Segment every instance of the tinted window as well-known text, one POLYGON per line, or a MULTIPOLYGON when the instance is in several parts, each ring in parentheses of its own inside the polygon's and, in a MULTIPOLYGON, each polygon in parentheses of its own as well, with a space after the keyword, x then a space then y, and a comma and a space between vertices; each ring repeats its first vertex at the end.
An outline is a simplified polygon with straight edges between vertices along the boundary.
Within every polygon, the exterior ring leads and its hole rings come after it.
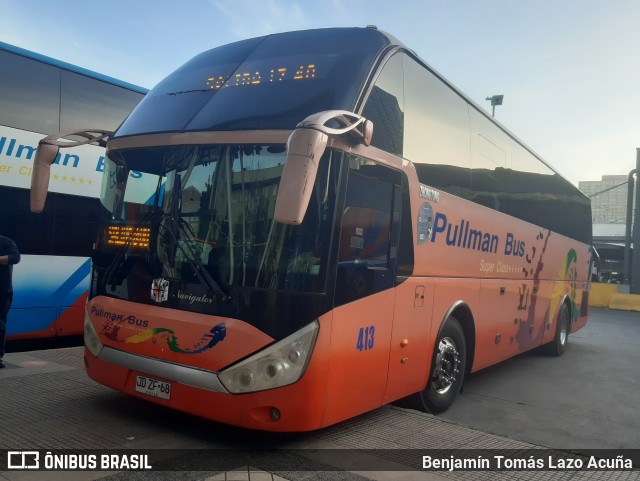
POLYGON ((591 220, 589 200, 576 188, 547 166, 485 116, 474 109, 469 110, 468 104, 428 71, 407 57, 405 64, 405 125, 404 156, 415 162, 416 171, 420 182, 453 194, 585 243, 591 243, 591 220))
POLYGON ((353 110, 361 86, 378 54, 388 41, 381 33, 371 29, 321 29, 287 33, 239 42, 214 49, 197 56, 154 88, 117 133, 122 136, 157 131, 259 129, 292 129, 307 116, 323 110, 340 109, 353 110))
POLYGON ((67 71, 61 71, 62 78, 60 124, 60 130, 67 130, 81 128, 98 128, 106 130, 115 130, 142 99, 143 95, 123 88, 67 71))
POLYGON ((364 117, 373 122, 374 127, 372 141, 372 145, 388 152, 399 155, 403 154, 404 120, 404 96, 402 55, 395 55, 386 64, 371 91, 362 113, 364 117))
POLYGON ((21 254, 49 255, 51 251, 54 217, 54 203, 50 202, 52 195, 48 196, 48 202, 42 214, 32 214, 29 207, 29 190, 6 187, 1 187, 2 204, 11 206, 11 209, 0 208, 0 227, 2 234, 14 239, 21 254))
POLYGON ((79 256, 91 256, 97 233, 97 221, 99 217, 99 199, 85 198, 61 194, 55 194, 55 222, 53 233, 52 255, 79 256))
POLYGON ((432 73, 409 57, 405 56, 404 68, 405 74, 405 117, 404 140, 404 157, 420 165, 422 182, 459 196, 468 197, 470 185, 470 142, 468 104, 432 73))
POLYGON ((512 159, 511 186, 510 202, 505 203, 503 211, 514 216, 585 243, 591 243, 591 219, 590 202, 578 189, 553 171, 519 145, 514 142, 512 159))
POLYGON ((406 174, 402 173, 402 205, 396 204, 396 211, 400 210, 400 233, 398 253, 398 264, 396 272, 397 276, 411 276, 414 269, 414 251, 413 218, 411 215, 411 198, 409 190, 408 180, 406 174))
POLYGON ((360 159, 353 159, 348 178, 345 204, 342 212, 338 256, 335 303, 340 305, 392 287, 394 282, 400 213, 400 175, 395 171, 379 165, 361 165, 360 159))
POLYGON ((485 116, 474 110, 471 114, 473 127, 472 148, 472 190, 470 200, 539 226, 578 240, 585 243, 591 243, 590 203, 588 199, 577 189, 528 151, 523 146, 507 135, 485 116))
POLYGON ((42 214, 35 214, 30 211, 29 204, 29 190, 3 187, 2 192, 3 203, 7 202, 11 209, 0 209, 0 227, 1 233, 13 239, 22 254, 47 255, 90 256, 95 238, 95 224, 98 214, 99 201, 96 199, 49 193, 45 209, 42 214))
POLYGON ((1 68, 0 83, 0 123, 7 126, 47 134, 54 133, 60 131, 59 116, 60 92, 60 73, 57 68, 15 54, 0 50, 0 64, 1 68))

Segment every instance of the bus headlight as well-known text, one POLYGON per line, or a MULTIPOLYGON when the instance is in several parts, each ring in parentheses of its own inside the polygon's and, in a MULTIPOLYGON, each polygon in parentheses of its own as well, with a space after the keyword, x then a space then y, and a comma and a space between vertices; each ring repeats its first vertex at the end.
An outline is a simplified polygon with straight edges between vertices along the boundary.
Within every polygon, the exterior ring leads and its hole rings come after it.
POLYGON ((220 380, 226 389, 235 394, 253 392, 285 386, 298 381, 304 373, 313 350, 319 327, 318 321, 314 321, 293 334, 246 359, 222 371, 218 375, 220 380))
POLYGON ((92 323, 88 313, 85 311, 84 332, 84 343, 87 348, 93 355, 97 357, 102 349, 103 345, 92 323))

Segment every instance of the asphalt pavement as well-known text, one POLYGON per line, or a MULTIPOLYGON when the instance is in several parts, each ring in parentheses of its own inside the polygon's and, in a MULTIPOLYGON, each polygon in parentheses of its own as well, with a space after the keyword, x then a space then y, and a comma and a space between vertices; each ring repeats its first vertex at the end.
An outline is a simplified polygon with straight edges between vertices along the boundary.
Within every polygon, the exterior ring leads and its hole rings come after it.
MULTIPOLYGON (((578 453, 574 448, 637 447, 637 426, 633 396, 616 391, 612 378, 626 379, 628 388, 635 389, 637 378, 634 369, 619 365, 615 370, 599 362, 602 350, 613 352, 637 366, 637 346, 628 334, 640 319, 600 310, 586 329, 572 337, 566 355, 558 359, 525 354, 470 378, 451 412, 438 417, 397 406, 386 406, 342 423, 312 433, 292 434, 261 433, 225 426, 121 394, 93 382, 84 372, 82 347, 8 353, 5 357, 8 367, 0 372, 0 457, 8 456, 8 451, 37 451, 43 460, 46 453, 101 455, 106 453, 149 454, 154 471, 103 470, 53 471, 8 470, 7 459, 0 459, 0 479, 13 481, 36 480, 175 480, 257 481, 272 480, 379 480, 496 479, 575 480, 594 479, 640 480, 639 470, 564 469, 490 470, 478 471, 422 469, 423 456, 478 459, 505 452, 525 458, 548 456, 587 460, 589 453, 578 453), (593 393, 608 392, 618 405, 605 416, 597 409, 586 418, 585 424, 601 423, 570 438, 571 444, 538 434, 551 429, 562 430, 553 419, 543 422, 548 411, 566 412, 569 427, 587 412, 587 398, 593 393), (521 377, 519 387, 500 385, 511 376, 521 377), (613 347, 598 340, 605 330, 613 338, 613 347), (522 423, 521 432, 506 430, 500 426, 522 423), (540 379, 557 383, 548 390, 542 389, 540 379), (626 440, 618 445, 609 441, 615 436, 626 440), (587 376, 587 380, 572 380, 578 374, 587 376), (510 413, 514 405, 522 409, 510 413)), ((615 402, 595 397, 596 404, 615 402)))

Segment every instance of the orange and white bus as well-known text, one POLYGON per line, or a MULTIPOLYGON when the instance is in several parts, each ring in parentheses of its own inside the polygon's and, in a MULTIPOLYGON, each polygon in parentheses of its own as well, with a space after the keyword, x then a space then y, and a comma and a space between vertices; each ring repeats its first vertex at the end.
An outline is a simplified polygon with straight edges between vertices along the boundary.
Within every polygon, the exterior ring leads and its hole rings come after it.
MULTIPOLYGON (((586 324, 590 266, 591 217, 589 199, 400 42, 373 27, 290 32, 236 42, 200 54, 175 71, 150 92, 115 133, 98 135, 108 146, 101 195, 103 222, 93 257, 92 284, 85 319, 85 359, 88 375, 98 382, 131 395, 220 422, 261 430, 301 431, 321 428, 410 395, 431 412, 441 412, 453 404, 465 375, 546 343, 553 354, 562 355, 569 335, 586 324)), ((31 208, 39 210, 45 199, 48 163, 57 152, 56 136, 42 140, 34 167, 31 208)))

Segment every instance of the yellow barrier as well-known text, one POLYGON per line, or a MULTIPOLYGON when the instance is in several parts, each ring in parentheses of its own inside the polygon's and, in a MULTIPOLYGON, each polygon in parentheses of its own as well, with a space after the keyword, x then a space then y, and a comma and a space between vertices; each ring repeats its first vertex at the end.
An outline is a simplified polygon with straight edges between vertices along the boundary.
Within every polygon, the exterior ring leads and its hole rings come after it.
POLYGON ((640 295, 634 294, 622 294, 616 293, 611 296, 609 306, 610 309, 622 310, 635 311, 640 311, 640 295))
POLYGON ((611 296, 618 293, 618 284, 592 283, 589 295, 589 306, 594 307, 604 307, 608 308, 610 305, 611 296))
POLYGON ((592 283, 589 295, 589 306, 594 307, 601 307, 619 310, 640 311, 640 295, 632 294, 619 293, 618 290, 620 286, 616 284, 592 283))

